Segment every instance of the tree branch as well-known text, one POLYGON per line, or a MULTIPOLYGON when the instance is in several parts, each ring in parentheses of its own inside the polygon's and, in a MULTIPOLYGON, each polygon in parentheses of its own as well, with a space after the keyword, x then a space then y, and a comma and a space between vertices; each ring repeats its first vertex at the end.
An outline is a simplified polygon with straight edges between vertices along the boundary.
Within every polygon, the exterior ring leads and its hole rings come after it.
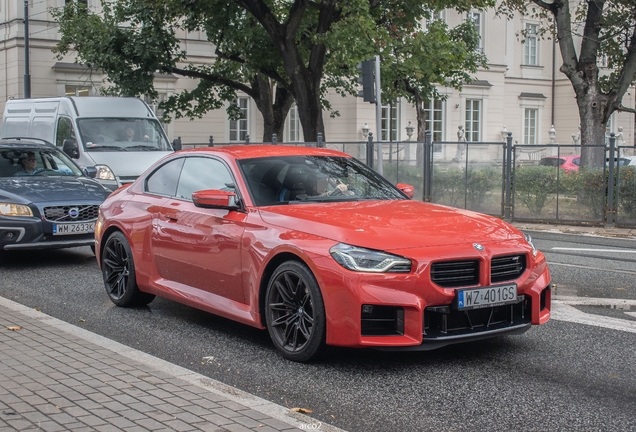
POLYGON ((255 99, 258 97, 257 93, 250 87, 240 82, 234 81, 218 75, 204 73, 199 71, 183 69, 174 67, 167 67, 165 72, 178 74, 186 77, 197 78, 228 86, 237 90, 244 92, 255 99))
POLYGON ((617 111, 624 112, 632 113, 636 114, 636 109, 632 108, 624 107, 623 105, 619 105, 617 108, 617 111))

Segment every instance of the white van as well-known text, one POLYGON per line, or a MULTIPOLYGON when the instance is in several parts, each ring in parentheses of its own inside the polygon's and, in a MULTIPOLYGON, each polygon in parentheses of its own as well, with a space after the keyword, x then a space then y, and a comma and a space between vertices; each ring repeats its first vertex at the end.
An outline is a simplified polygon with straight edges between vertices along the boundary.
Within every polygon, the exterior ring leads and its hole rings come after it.
POLYGON ((6 104, 0 130, 0 138, 19 137, 40 138, 53 143, 78 162, 81 167, 95 166, 97 170, 96 179, 113 191, 120 185, 132 182, 156 161, 173 151, 161 124, 146 103, 136 98, 100 97, 58 97, 9 100, 6 104))

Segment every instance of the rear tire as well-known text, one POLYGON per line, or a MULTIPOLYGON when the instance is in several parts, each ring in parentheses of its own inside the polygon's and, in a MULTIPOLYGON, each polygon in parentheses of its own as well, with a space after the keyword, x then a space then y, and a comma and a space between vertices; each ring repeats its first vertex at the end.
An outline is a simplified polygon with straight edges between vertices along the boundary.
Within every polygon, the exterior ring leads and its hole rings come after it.
POLYGON ((297 261, 287 261, 279 266, 274 272, 269 282, 266 294, 266 322, 269 334, 278 351, 286 358, 293 361, 304 362, 322 357, 326 351, 326 321, 324 304, 319 286, 315 278, 307 266, 297 261))
POLYGON ((136 283, 135 267, 130 246, 126 238, 121 232, 117 231, 110 235, 105 243, 101 257, 103 278, 106 291, 111 301, 116 305, 122 307, 129 307, 149 304, 155 297, 155 295, 146 293, 140 291, 136 283))

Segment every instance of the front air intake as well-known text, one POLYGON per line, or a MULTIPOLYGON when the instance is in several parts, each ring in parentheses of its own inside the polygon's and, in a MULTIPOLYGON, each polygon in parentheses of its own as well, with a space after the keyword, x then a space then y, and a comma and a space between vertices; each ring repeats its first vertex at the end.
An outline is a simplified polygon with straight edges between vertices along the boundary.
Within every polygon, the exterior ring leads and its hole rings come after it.
POLYGON ((468 261, 450 261, 433 263, 431 267, 431 280, 438 285, 447 288, 476 285, 479 281, 479 260, 470 260, 468 261))

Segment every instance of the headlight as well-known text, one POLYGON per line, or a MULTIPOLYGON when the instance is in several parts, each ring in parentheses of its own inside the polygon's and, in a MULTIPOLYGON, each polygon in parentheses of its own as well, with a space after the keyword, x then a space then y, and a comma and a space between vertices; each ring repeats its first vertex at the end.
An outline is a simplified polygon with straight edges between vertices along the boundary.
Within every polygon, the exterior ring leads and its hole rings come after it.
POLYGON ((94 165, 97 170, 96 179, 105 180, 116 180, 114 173, 112 171, 108 166, 104 165, 94 165))
POLYGON ((536 257, 537 253, 537 250, 534 245, 532 241, 532 239, 530 235, 524 233, 525 239, 530 246, 531 246, 532 250, 533 257, 536 257))
POLYGON ((410 272, 412 263, 408 259, 383 252, 352 246, 341 243, 332 247, 330 252, 335 261, 347 269, 354 271, 379 273, 386 272, 393 272, 406 273, 410 272))
POLYGON ((5 216, 15 216, 32 217, 33 214, 31 210, 28 206, 24 205, 8 203, 0 203, 0 215, 5 216))

